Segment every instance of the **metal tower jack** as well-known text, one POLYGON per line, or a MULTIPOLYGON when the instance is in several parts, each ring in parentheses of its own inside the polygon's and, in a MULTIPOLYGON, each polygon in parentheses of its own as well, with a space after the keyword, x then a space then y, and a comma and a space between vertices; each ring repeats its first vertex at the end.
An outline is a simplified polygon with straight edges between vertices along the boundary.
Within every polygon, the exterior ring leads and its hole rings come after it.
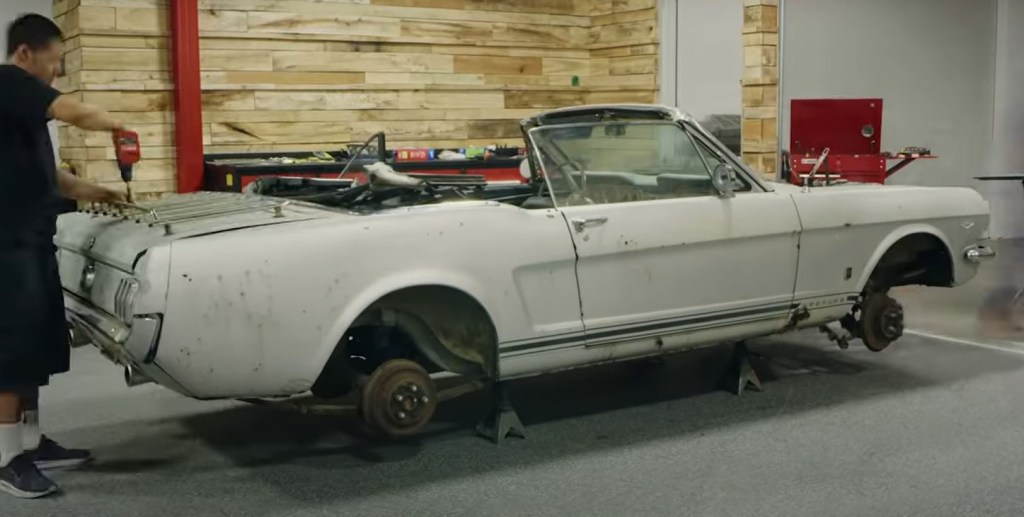
POLYGON ((725 386, 731 392, 738 396, 742 394, 749 387, 757 391, 763 391, 762 383, 761 379, 754 366, 754 360, 761 358, 750 352, 747 346, 744 342, 735 343, 730 366, 724 377, 725 386))
POLYGON ((525 429, 511 403, 507 387, 504 382, 496 381, 492 386, 495 406, 488 418, 477 426, 477 433, 500 445, 508 436, 515 436, 526 439, 525 429))

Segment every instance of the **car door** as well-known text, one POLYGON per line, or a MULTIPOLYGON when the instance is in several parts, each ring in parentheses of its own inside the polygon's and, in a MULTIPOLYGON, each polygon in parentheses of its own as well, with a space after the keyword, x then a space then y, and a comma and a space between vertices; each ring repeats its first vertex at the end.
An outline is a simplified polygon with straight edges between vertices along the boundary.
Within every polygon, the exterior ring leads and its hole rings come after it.
POLYGON ((676 347, 686 345, 686 336, 698 331, 715 340, 731 339, 745 333, 768 333, 782 328, 791 314, 797 263, 800 222, 791 198, 772 192, 740 174, 734 182, 735 195, 725 196, 715 189, 711 176, 716 166, 729 161, 724 152, 700 132, 681 123, 664 122, 634 124, 593 124, 590 131, 577 130, 535 134, 551 192, 570 229, 577 253, 577 274, 587 348, 629 342, 631 349, 643 354, 645 347, 667 347, 665 338, 675 336, 676 347))

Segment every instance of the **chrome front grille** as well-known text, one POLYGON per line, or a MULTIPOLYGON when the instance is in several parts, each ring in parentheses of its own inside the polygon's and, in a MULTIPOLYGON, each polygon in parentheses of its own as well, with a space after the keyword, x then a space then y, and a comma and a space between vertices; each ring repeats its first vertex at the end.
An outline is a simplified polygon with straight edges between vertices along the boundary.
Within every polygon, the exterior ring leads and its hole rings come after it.
POLYGON ((131 322, 134 315, 134 303, 139 287, 138 283, 135 279, 123 278, 120 281, 115 293, 114 301, 115 315, 125 322, 131 322))

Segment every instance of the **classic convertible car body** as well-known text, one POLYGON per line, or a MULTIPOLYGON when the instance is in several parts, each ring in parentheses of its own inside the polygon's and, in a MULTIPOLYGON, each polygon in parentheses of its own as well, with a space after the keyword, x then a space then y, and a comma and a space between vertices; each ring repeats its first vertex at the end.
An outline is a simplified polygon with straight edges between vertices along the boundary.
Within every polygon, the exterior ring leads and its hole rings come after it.
POLYGON ((262 182, 246 194, 202 193, 172 196, 141 209, 86 210, 60 217, 57 240, 69 318, 77 332, 130 371, 129 379, 151 381, 199 399, 281 397, 309 393, 332 398, 356 389, 374 391, 379 400, 363 396, 364 416, 379 407, 394 434, 423 425, 435 401, 412 396, 433 389, 426 374, 446 372, 473 378, 504 380, 842 322, 851 338, 861 338, 873 351, 885 348, 902 331, 902 310, 885 292, 900 284, 955 286, 969 281, 990 251, 984 244, 990 207, 973 189, 854 185, 808 188, 763 181, 695 122, 673 108, 632 106, 580 106, 544 113, 523 121, 534 182, 523 186, 488 186, 470 178, 409 177, 374 164, 369 184, 277 178, 262 182))

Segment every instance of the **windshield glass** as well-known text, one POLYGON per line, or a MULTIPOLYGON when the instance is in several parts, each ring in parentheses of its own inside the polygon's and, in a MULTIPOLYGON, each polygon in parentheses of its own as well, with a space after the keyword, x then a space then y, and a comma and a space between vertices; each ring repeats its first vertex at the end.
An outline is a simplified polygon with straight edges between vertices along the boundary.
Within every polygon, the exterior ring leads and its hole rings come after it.
POLYGON ((613 122, 564 125, 536 128, 529 133, 540 158, 540 165, 556 203, 562 205, 639 201, 713 195, 717 194, 711 179, 711 172, 723 161, 707 146, 674 122, 613 122))

